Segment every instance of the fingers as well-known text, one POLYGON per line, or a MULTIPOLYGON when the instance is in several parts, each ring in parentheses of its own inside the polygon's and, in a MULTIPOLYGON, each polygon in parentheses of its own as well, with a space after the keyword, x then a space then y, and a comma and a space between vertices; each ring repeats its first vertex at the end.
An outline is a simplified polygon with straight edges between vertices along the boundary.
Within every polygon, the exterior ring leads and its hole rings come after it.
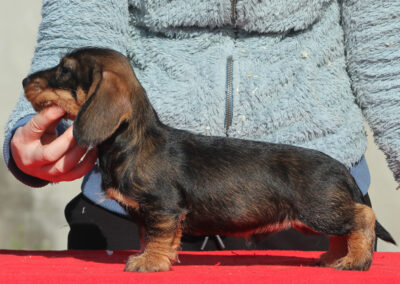
POLYGON ((90 171, 93 167, 97 159, 97 149, 92 149, 94 150, 89 151, 83 160, 72 169, 68 174, 64 176, 64 180, 67 181, 71 181, 80 178, 90 171))
POLYGON ((70 126, 63 134, 49 144, 43 146, 43 151, 42 149, 41 157, 37 157, 37 160, 42 160, 44 164, 49 163, 51 163, 57 161, 65 155, 72 147, 76 145, 76 143, 73 136, 73 126, 70 126))
POLYGON ((42 111, 34 116, 24 127, 22 127, 23 134, 26 140, 31 141, 39 139, 46 131, 53 131, 57 125, 57 121, 65 114, 65 110, 61 108, 56 106, 51 107, 47 108, 42 111))
MULTIPOLYGON (((77 164, 69 170, 57 176, 54 176, 54 174, 50 175, 48 180, 52 182, 71 181, 75 180, 80 178, 90 171, 93 167, 97 159, 97 151, 98 150, 94 149, 89 151, 81 162, 77 164)), ((73 150, 77 152, 75 154, 79 153, 78 152, 77 150, 73 150)))
POLYGON ((56 129, 63 117, 61 117, 59 118, 49 125, 45 132, 46 133, 52 134, 56 133, 56 129))
POLYGON ((66 181, 70 181, 81 177, 91 170, 97 159, 97 150, 92 150, 86 153, 86 149, 78 146, 75 141, 73 135, 73 126, 69 127, 63 134, 57 137, 55 130, 65 111, 58 107, 49 107, 33 117, 26 125, 17 129, 11 141, 11 152, 17 165, 23 172, 36 177, 53 182, 66 181))
POLYGON ((43 169, 53 176, 58 176, 66 173, 70 170, 77 164, 78 164, 80 160, 84 155, 85 154, 87 149, 86 148, 82 148, 77 145, 74 145, 73 147, 68 150, 65 154, 61 156, 61 158, 53 163, 48 164, 44 166, 43 165, 43 169))

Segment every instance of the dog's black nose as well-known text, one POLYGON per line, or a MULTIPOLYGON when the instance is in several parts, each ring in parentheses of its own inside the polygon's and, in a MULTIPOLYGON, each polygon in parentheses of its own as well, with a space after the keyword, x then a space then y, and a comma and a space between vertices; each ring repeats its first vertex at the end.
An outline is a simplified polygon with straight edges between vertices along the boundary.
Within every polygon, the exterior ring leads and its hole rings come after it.
POLYGON ((28 83, 32 80, 28 77, 27 76, 24 80, 23 78, 22 84, 24 88, 25 88, 27 84, 30 84, 28 83))

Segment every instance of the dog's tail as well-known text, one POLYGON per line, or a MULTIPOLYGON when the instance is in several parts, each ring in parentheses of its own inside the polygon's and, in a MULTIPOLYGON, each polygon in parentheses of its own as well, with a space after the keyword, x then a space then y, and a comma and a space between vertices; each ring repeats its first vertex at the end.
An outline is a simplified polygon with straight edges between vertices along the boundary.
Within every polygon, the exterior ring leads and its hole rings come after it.
POLYGON ((395 245, 397 245, 395 241, 389 232, 377 221, 376 220, 375 228, 375 232, 377 237, 387 242, 391 243, 395 245))

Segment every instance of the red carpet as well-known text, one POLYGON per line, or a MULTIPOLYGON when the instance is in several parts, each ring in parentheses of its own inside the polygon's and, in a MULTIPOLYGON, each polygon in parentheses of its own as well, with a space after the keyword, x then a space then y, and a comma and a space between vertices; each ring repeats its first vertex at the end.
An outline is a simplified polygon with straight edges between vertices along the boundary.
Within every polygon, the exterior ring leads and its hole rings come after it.
POLYGON ((123 269, 128 256, 133 252, 123 251, 108 252, 104 251, 14 251, 0 250, 0 283, 124 283, 128 281, 134 283, 244 283, 248 284, 259 283, 333 283, 337 284, 348 283, 400 283, 400 253, 375 253, 372 267, 368 272, 336 271, 330 268, 312 267, 321 252, 272 251, 233 251, 211 252, 180 252, 180 263, 173 266, 172 271, 155 273, 124 273, 123 269))

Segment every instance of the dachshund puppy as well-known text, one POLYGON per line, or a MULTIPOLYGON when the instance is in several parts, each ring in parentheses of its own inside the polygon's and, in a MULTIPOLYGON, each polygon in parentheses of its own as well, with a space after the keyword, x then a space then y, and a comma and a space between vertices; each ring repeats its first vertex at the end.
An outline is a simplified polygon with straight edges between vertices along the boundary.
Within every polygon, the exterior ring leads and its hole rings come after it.
POLYGON ((386 241, 395 243, 392 237, 376 220, 372 209, 363 204, 363 196, 349 172, 341 163, 320 152, 294 146, 198 135, 164 125, 159 119, 127 59, 121 54, 111 50, 96 48, 83 48, 68 54, 53 68, 30 75, 23 81, 26 97, 37 111, 54 104, 66 109, 68 119, 74 119, 74 138, 80 146, 97 145, 99 164, 102 175, 102 188, 108 198, 114 199, 139 216, 143 249, 141 254, 130 257, 124 270, 142 272, 167 271, 177 258, 182 234, 199 235, 214 234, 249 237, 255 234, 266 234, 293 227, 303 232, 309 232, 330 235, 330 249, 320 257, 319 265, 345 270, 368 270, 371 265, 376 235, 386 241))

